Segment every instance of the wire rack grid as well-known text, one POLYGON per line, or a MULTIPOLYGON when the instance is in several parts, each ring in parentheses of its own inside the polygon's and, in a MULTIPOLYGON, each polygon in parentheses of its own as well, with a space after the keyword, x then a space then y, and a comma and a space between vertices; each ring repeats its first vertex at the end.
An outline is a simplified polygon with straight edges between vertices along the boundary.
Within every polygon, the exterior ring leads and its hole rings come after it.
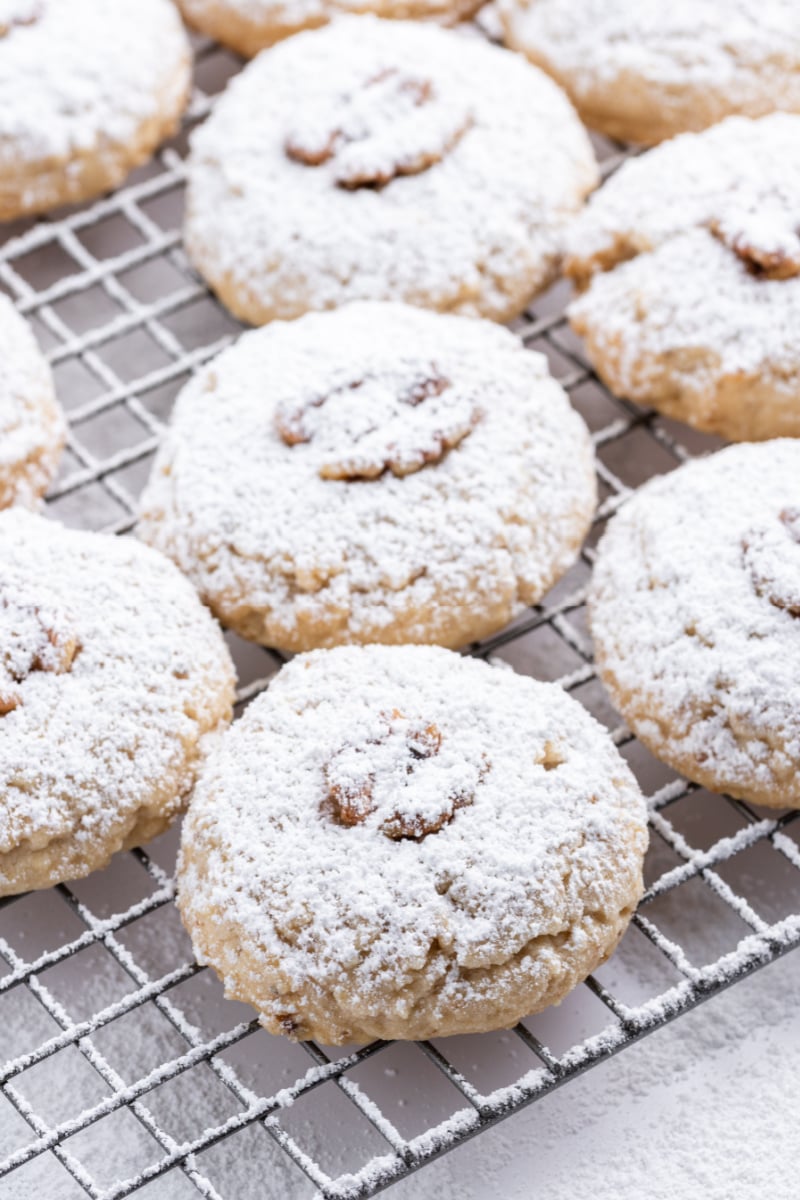
MULTIPOLYGON (((608 517, 643 480, 715 447, 715 441, 613 399, 593 376, 563 318, 566 289, 562 284, 534 305, 516 327, 528 346, 544 352, 594 434, 601 498, 597 521, 579 562, 542 605, 472 652, 561 683, 607 725, 650 797, 652 842, 646 867, 647 891, 616 956, 557 1008, 524 1021, 512 1031, 426 1043, 337 1049, 284 1043, 260 1030, 249 1009, 225 1000, 213 975, 195 963, 172 904, 176 830, 146 849, 119 855, 106 871, 74 884, 0 902, 0 1115, 0 1196, 157 1200, 372 1196, 800 943, 800 814, 776 814, 703 792, 654 761, 617 720, 594 673, 583 602, 596 541, 608 517)), ((186 133, 241 64, 218 46, 197 40, 197 86, 185 129, 119 192, 93 205, 7 229, 0 244, 0 284, 29 319, 48 353, 71 426, 64 466, 47 502, 50 515, 76 526, 128 532, 171 401, 193 370, 230 342, 239 328, 206 291, 183 257, 180 230, 186 133)), ((257 694, 280 666, 279 656, 229 637, 240 674, 240 706, 257 694)), ((621 147, 595 139, 605 174, 626 156, 621 147)))

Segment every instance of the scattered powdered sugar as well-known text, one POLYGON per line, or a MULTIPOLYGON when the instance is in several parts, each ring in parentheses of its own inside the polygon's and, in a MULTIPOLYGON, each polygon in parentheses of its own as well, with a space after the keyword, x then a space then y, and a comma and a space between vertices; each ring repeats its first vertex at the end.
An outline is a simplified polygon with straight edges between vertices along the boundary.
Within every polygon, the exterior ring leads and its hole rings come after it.
POLYGON ((669 89, 706 89, 726 92, 732 104, 745 110, 772 95, 777 105, 790 107, 793 97, 791 77, 800 61, 800 26, 793 0, 643 0, 499 0, 500 12, 520 44, 528 46, 570 78, 570 87, 579 101, 599 86, 624 88, 633 77, 665 88, 664 103, 670 105, 669 89))
POLYGON ((143 121, 156 117, 162 107, 175 108, 173 97, 186 90, 189 66, 188 42, 173 5, 165 0, 0 0, 0 171, 12 171, 29 160, 58 159, 113 143, 133 142, 143 121))
POLYGON ((751 1200, 755 1195, 794 1200, 797 1185, 792 1168, 797 1144, 794 1116, 800 1093, 795 1059, 799 1045, 795 997, 800 978, 800 955, 794 953, 611 1061, 473 1141, 440 1162, 424 1168, 422 1175, 398 1182, 389 1194, 408 1200, 435 1195, 444 1200, 483 1200, 500 1194, 506 1200, 530 1200, 533 1174, 540 1192, 552 1200, 574 1200, 575 1195, 591 1195, 598 1200, 618 1200, 643 1193, 654 1200, 751 1200))
POLYGON ((197 742, 227 717, 232 695, 232 671, 223 640, 186 582, 171 565, 134 541, 69 531, 18 509, 0 514, 0 627, 4 635, 0 664, 0 791, 3 797, 3 819, 0 831, 0 893, 13 882, 23 854, 65 841, 64 856, 73 864, 118 835, 120 842, 134 823, 138 809, 168 812, 179 807, 197 769, 197 742))
POLYGON ((141 535, 173 558, 225 620, 236 624, 245 608, 251 615, 247 636, 292 648, 312 636, 318 645, 349 639, 465 642, 480 621, 495 628, 538 597, 572 561, 595 506, 592 455, 587 432, 540 356, 525 350, 512 334, 490 324, 394 305, 360 304, 251 332, 199 373, 182 394, 142 502, 141 535))
POLYGON ((589 141, 565 98, 552 82, 518 56, 431 26, 342 16, 324 29, 302 33, 254 60, 229 86, 208 122, 194 135, 190 160, 186 241, 192 258, 232 305, 259 323, 273 316, 296 316, 310 308, 330 308, 350 299, 404 299, 424 306, 500 316, 519 311, 530 296, 550 279, 560 258, 563 227, 597 179, 589 141), (303 94, 302 116, 298 111, 297 94, 303 94))
POLYGON ((558 687, 500 671, 438 648, 370 646, 321 651, 294 659, 237 722, 210 760, 197 787, 183 836, 179 881, 182 912, 194 932, 200 955, 239 976, 225 980, 242 996, 242 963, 252 963, 251 999, 272 1023, 303 1020, 303 994, 329 990, 332 1004, 355 1004, 363 1021, 410 1017, 428 989, 436 993, 440 1022, 480 993, 489 1009, 504 989, 524 986, 517 974, 492 973, 529 948, 518 969, 534 984, 550 955, 582 956, 585 918, 612 922, 636 899, 645 834, 644 804, 631 775, 606 733, 558 687), (344 783, 357 809, 344 819, 335 790, 344 783), (540 963, 532 946, 543 938, 540 963), (218 938, 237 951, 219 950, 218 938))
POLYGON ((64 438, 64 420, 55 400, 51 374, 30 329, 6 296, 0 294, 0 503, 13 499, 29 504, 43 490, 51 475, 52 463, 64 438))
MULTIPOLYGON (((800 980, 800 955, 792 954, 561 1090, 410 1177, 396 1182, 390 1193, 409 1200, 436 1195, 445 1200, 485 1200, 497 1194, 508 1200, 530 1200, 531 1171, 546 1194, 556 1200, 573 1200, 577 1192, 588 1192, 602 1200, 616 1200, 636 1189, 657 1200, 696 1200, 699 1190, 713 1200, 749 1200, 762 1193, 778 1200, 795 1200, 795 1180, 790 1166, 796 1140, 794 1115, 800 1096, 795 1049, 799 1045, 795 998, 800 980)), ((246 1142, 235 1134, 190 1162, 209 1179, 220 1197, 253 1200, 263 1192, 265 1176, 281 1200, 311 1200, 315 1188, 263 1134, 246 1142)), ((297 1131, 301 1146, 325 1167, 337 1160, 345 1120, 347 1144, 364 1158, 377 1148, 349 1117, 347 1099, 334 1097, 297 1131)), ((97 1091, 80 1071, 62 1069, 26 1086, 24 1093, 38 1113, 63 1093, 64 1112, 97 1102, 97 1091)), ((176 1048, 160 1023, 144 1019, 139 1028, 126 1027, 118 1052, 125 1064, 141 1061, 169 1062, 176 1048)), ((408 1074, 378 1090, 381 1056, 366 1088, 388 1108, 399 1090, 425 1087, 424 1060, 411 1046, 403 1065, 408 1074)), ((462 1109, 434 1132, 413 1138, 415 1149, 434 1149, 448 1134, 470 1132, 477 1114, 462 1109)), ((119 1154, 118 1136, 109 1122, 99 1122, 90 1133, 98 1161, 115 1163, 119 1154)), ((0 1110, 0 1137, 7 1148, 32 1137, 9 1106, 0 1110)), ((16 1009, 6 1001, 4 1013, 9 1041, 30 1037, 28 1008, 16 1009)), ((183 1182, 174 1171, 146 1189, 159 1197, 183 1196, 183 1182)), ((48 1174, 43 1156, 44 1196, 60 1196, 65 1177, 48 1174)), ((392 1154, 370 1164, 371 1173, 397 1166, 392 1154)), ((297 1089, 288 1087, 274 1099, 290 1103, 297 1089)), ((338 1177, 336 1186, 346 1195, 352 1178, 338 1177)), ((569 1015, 562 1007, 552 1013, 569 1028, 569 1015)), ((142 1163, 153 1158, 153 1143, 142 1147, 142 1163)), ((31 1177, 19 1173, 20 1200, 31 1177)), ((219 1103, 219 1121, 228 1117, 228 1104, 219 1103)), ((312 1068, 305 1080, 324 1073, 325 1068, 312 1068)), ((449 1096, 452 1106, 464 1104, 454 1092, 449 1096)), ((115 1174, 120 1178, 131 1170, 127 1163, 115 1174)))
POLYGON ((765 802, 798 804, 797 764, 800 759, 800 620, 795 614, 797 586, 790 564, 800 562, 794 517, 800 498, 800 442, 785 440, 730 448, 646 485, 616 516, 599 547, 591 594, 592 626, 603 675, 632 729, 669 761, 681 763, 691 775, 714 778, 716 787, 765 802))

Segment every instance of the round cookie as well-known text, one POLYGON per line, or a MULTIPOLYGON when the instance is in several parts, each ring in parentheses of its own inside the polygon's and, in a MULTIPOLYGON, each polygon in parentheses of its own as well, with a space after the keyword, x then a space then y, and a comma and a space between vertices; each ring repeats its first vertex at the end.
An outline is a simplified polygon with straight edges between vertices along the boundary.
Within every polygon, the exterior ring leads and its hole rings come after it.
POLYGON ((191 52, 183 26, 171 0, 0 0, 0 221, 40 213, 60 204, 82 201, 119 185, 131 169, 146 161, 160 143, 174 132, 188 99, 191 79, 191 52))
POLYGON ((0 513, 0 897, 77 878, 105 865, 116 850, 140 844, 162 832, 185 803, 202 758, 217 731, 231 719, 234 671, 220 631, 173 565, 137 541, 69 530, 19 508, 0 513))
POLYGON ((662 760, 706 788, 772 807, 800 807, 800 442, 788 440, 731 447, 707 459, 697 460, 645 485, 613 519, 599 547, 590 596, 591 622, 599 670, 614 702, 635 734, 662 760))
POLYGON ((549 73, 566 90, 584 121, 591 127, 620 140, 652 144, 683 132, 703 130, 730 115, 760 116, 778 109, 800 111, 800 25, 795 0, 600 0, 500 0, 498 5, 506 42, 549 73))
POLYGON ((449 26, 473 14, 485 0, 177 0, 185 18, 193 27, 249 58, 280 40, 304 30, 324 25, 338 15, 371 13, 383 18, 429 20, 449 26))
POLYGON ((425 307, 505 320, 519 313, 559 270, 564 228, 598 178, 590 144, 567 99, 550 80, 518 57, 480 40, 415 22, 392 22, 364 16, 339 18, 325 28, 297 35, 254 60, 230 84, 208 120, 194 135, 189 159, 185 242, 192 261, 230 310, 253 325, 359 300, 397 300, 425 307))
POLYGON ((735 441, 800 435, 800 235, 800 115, 774 114, 755 121, 734 117, 703 133, 683 135, 624 166, 592 199, 571 230, 567 271, 586 292, 567 309, 574 329, 584 337, 590 362, 614 393, 735 441))
POLYGON ((30 506, 44 493, 55 474, 65 439, 65 420, 55 396, 51 372, 35 341, 32 331, 6 296, 0 294, 0 509, 18 503, 30 506))
POLYGON ((593 452, 587 430, 540 355, 527 351, 512 333, 488 322, 440 315, 401 305, 363 303, 250 332, 196 375, 182 393, 143 497, 139 534, 178 563, 220 620, 245 637, 292 652, 348 642, 433 642, 455 647, 489 635, 539 599, 574 561, 595 509, 593 452))
POLYGON ((252 1003, 268 1031, 333 1044, 382 1038, 418 1039, 506 1027, 563 997, 613 952, 642 893, 642 859, 647 842, 645 805, 632 775, 604 729, 561 689, 439 648, 369 646, 314 652, 291 662, 237 722, 205 768, 184 825, 179 863, 179 907, 199 961, 214 966, 230 997, 252 1003))

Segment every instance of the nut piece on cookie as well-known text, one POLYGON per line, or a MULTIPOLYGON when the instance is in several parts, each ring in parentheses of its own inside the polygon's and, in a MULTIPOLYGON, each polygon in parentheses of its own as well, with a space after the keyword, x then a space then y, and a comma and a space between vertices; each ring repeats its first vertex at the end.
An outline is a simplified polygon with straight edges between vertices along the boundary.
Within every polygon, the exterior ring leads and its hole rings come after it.
POLYGON ((684 132, 702 130, 733 114, 757 117, 776 110, 800 111, 800 27, 795 0, 612 0, 499 0, 498 9, 506 43, 548 72, 566 90, 584 121, 592 128, 620 140, 652 144, 684 132))
POLYGON ((35 505, 54 477, 65 441, 66 423, 56 398, 50 369, 37 344, 30 328, 7 297, 0 295, 0 509, 17 503, 30 507, 35 505))
POLYGON ((370 823, 391 839, 411 838, 418 841, 439 830, 453 818, 457 809, 473 802, 476 787, 485 773, 486 767, 477 767, 469 780, 460 772, 456 780, 448 779, 436 763, 424 765, 442 751, 443 734, 435 723, 424 724, 423 720, 411 721, 395 708, 391 714, 379 713, 379 728, 356 734, 351 731, 342 747, 334 752, 324 769, 327 790, 321 808, 340 824, 349 827, 364 823, 378 813, 370 823))
POLYGON ((350 642, 435 643, 457 647, 491 634, 541 598, 573 562, 594 513, 595 489, 592 448, 586 428, 549 372, 544 358, 525 349, 515 335, 489 322, 437 314, 403 305, 363 303, 250 332, 193 378, 180 396, 142 501, 139 535, 180 565, 219 619, 246 638, 293 652, 350 642))
POLYGON ((572 326, 584 339, 589 360, 614 394, 654 408, 702 430, 738 441, 800 435, 800 343, 795 332, 800 322, 800 114, 777 113, 755 121, 735 116, 704 132, 679 137, 626 164, 592 199, 572 227, 566 269, 584 293, 567 309, 572 326))
POLYGON ((772 211, 730 211, 710 223, 710 230, 745 263, 753 275, 774 280, 790 279, 800 274, 800 196, 792 207, 775 204, 772 211))
POLYGON ((376 479, 387 469, 399 478, 441 461, 445 454, 461 443, 481 421, 484 412, 474 397, 454 387, 438 371, 434 363, 398 362, 396 371, 378 371, 334 389, 331 393, 307 397, 299 404, 283 403, 276 408, 275 425, 283 441, 290 446, 310 444, 314 440, 333 443, 319 467, 320 478, 345 480, 376 479))
POLYGON ((229 996, 253 1004, 264 1027, 276 1034, 334 1044, 385 1038, 425 1038, 502 1028, 562 998, 613 952, 642 893, 642 862, 647 840, 645 804, 633 777, 605 730, 561 689, 431 646, 366 646, 314 652, 291 661, 223 738, 202 772, 183 831, 178 875, 179 907, 199 960, 215 968, 229 996))
POLYGON ((633 732, 664 762, 706 788, 765 806, 800 808, 800 441, 786 440, 731 447, 646 484, 615 516, 599 546, 590 595, 590 614, 598 667, 612 698, 633 732))
POLYGON ((471 125, 472 113, 457 92, 452 98, 440 95, 436 81, 391 65, 381 70, 320 105, 318 97, 297 111, 294 126, 287 135, 286 152, 289 157, 308 166, 317 166, 334 161, 333 177, 338 186, 350 189, 366 186, 379 187, 402 175, 414 175, 441 161, 471 125))
POLYGON ((385 21, 369 16, 343 16, 326 27, 298 35, 258 57, 232 80, 207 121, 192 137, 189 160, 185 240, 188 254, 211 288, 237 317, 256 325, 362 300, 392 300, 450 312, 508 321, 558 274, 566 226, 598 179, 591 144, 567 100, 553 82, 522 59, 488 43, 411 21, 385 21))
MULTIPOLYGON (((284 0, 191 0, 176 0, 184 16, 190 25, 248 58, 281 40, 305 29, 315 28, 354 9, 350 0, 316 0, 313 6, 302 4, 289 5, 284 0)), ((469 17, 480 7, 484 0, 359 0, 358 13, 371 13, 379 17, 432 22, 447 26, 469 17)))
POLYGON ((222 634, 187 582, 170 562, 133 540, 74 531, 18 508, 0 513, 0 897, 77 878, 106 865, 114 852, 145 842, 164 831, 187 801, 203 755, 231 717, 234 677, 222 634))
POLYGON ((59 205, 88 199, 120 185, 130 170, 149 159, 158 145, 175 131, 188 100, 191 80, 191 46, 171 0, 3 0, 0 7, 0 134, 3 150, 0 165, 0 221, 43 212, 59 205))
POLYGON ((4 4, 0 9, 0 39, 4 38, 16 28, 35 24, 43 17, 43 0, 5 0, 4 4))

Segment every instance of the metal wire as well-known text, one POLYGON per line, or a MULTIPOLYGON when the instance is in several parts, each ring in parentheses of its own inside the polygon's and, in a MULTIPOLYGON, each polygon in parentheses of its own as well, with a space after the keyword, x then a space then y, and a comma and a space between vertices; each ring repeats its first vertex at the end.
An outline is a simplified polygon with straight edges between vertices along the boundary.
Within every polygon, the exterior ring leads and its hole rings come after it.
MULTIPOLYGON (((758 878, 733 867, 752 852, 767 851, 800 883, 800 814, 767 815, 725 797, 695 796, 699 789, 667 773, 655 776, 627 729, 614 727, 616 742, 644 777, 664 779, 650 796, 654 868, 630 934, 663 964, 662 983, 631 1003, 602 971, 581 986, 605 1022, 558 1053, 525 1022, 512 1031, 513 1053, 522 1057, 515 1080, 484 1092, 449 1056, 453 1043, 423 1043, 414 1051, 452 1096, 449 1115, 408 1136, 379 1104, 361 1077, 374 1060, 387 1061, 393 1047, 379 1042, 332 1059, 314 1043, 304 1045, 309 1067, 278 1088, 254 1091, 225 1054, 268 1038, 268 1055, 279 1050, 249 1015, 207 1035, 187 1016, 181 990, 209 973, 178 953, 158 972, 128 933, 153 920, 156 941, 173 911, 171 876, 141 849, 119 857, 110 869, 108 894, 113 895, 125 861, 134 863, 144 893, 121 911, 100 916, 75 886, 53 890, 76 933, 29 957, 13 930, 24 927, 31 896, 1 902, 0 1028, 5 1028, 4 1003, 22 991, 49 1019, 50 1034, 0 1068, 0 1093, 27 1129, 0 1163, 0 1178, 16 1178, 39 1159, 54 1158, 80 1193, 98 1200, 120 1200, 165 1177, 211 1200, 240 1200, 215 1177, 210 1151, 247 1129, 260 1129, 271 1154, 286 1155, 320 1197, 370 1197, 800 944, 800 891, 787 890, 782 910, 758 900, 758 878), (331 1174, 318 1162, 307 1123, 289 1121, 298 1104, 325 1086, 334 1087, 348 1114, 371 1129, 370 1148, 355 1169, 331 1174), (26 1082, 52 1058, 76 1051, 95 1073, 103 1096, 55 1120, 30 1101, 26 1082), (80 1136, 124 1111, 146 1132, 151 1153, 144 1166, 103 1183, 82 1158, 80 1136), (105 1033, 150 1008, 159 1014, 177 1049, 148 1071, 126 1080, 100 1046, 105 1033), (159 1090, 203 1066, 228 1101, 227 1113, 178 1139, 155 1112, 159 1090), (80 998, 90 1014, 78 1017, 50 986, 55 972, 81 954, 101 951, 124 979, 122 994, 109 1003, 94 1003, 90 973, 80 998), (707 930, 718 912, 733 920, 738 936, 708 957, 687 942, 685 918, 700 904, 707 930), (692 844, 692 815, 703 807, 705 846, 692 844)), ((87 527, 127 532, 172 397, 191 372, 229 342, 239 328, 212 300, 183 257, 179 231, 184 134, 116 194, 93 205, 9 230, 0 249, 0 283, 34 324, 51 360, 70 418, 67 464, 47 501, 53 516, 87 527)), ((593 429, 602 499, 594 531, 580 563, 547 601, 472 652, 509 660, 519 669, 552 677, 608 718, 581 618, 594 541, 605 520, 647 474, 672 468, 713 443, 672 423, 614 400, 598 385, 564 321, 562 286, 534 306, 516 326, 527 345, 542 351, 593 429)), ((203 116, 236 60, 208 42, 198 42, 198 86, 187 125, 203 116)), ((254 648, 238 698, 242 704, 260 691, 281 662, 277 655, 254 648)), ((598 139, 605 174, 616 168, 625 151, 598 139)), ((425 1112, 420 1088, 410 1107, 425 1112)))

